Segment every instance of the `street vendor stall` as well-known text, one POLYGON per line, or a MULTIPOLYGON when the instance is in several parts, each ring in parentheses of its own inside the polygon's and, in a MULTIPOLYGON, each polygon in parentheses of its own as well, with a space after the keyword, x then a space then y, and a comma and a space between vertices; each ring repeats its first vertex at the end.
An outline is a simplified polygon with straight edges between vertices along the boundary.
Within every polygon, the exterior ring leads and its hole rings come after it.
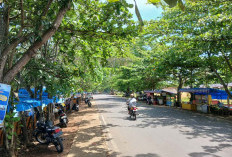
POLYGON ((145 95, 146 93, 146 98, 147 104, 151 104, 150 105, 154 103, 154 91, 152 90, 148 90, 150 91, 144 91, 145 95))
POLYGON ((147 94, 147 95, 152 97, 152 101, 154 105, 161 105, 174 106, 175 102, 175 96, 177 93, 178 92, 174 89, 170 89, 168 88, 166 89, 159 90, 149 91, 145 91, 143 92, 147 94))
POLYGON ((170 106, 174 106, 176 101, 177 90, 174 88, 165 88, 161 90, 161 95, 163 99, 164 105, 170 106))
POLYGON ((147 96, 148 99, 150 96, 152 103, 152 104, 156 105, 160 104, 161 106, 163 103, 163 97, 161 95, 161 90, 152 90, 148 91, 144 91, 144 92, 147 96))
POLYGON ((224 90, 220 90, 211 88, 184 88, 179 90, 181 92, 185 92, 192 93, 193 99, 192 97, 192 101, 182 103, 182 107, 183 109, 192 110, 196 111, 196 110, 201 112, 208 113, 210 112, 210 105, 215 105, 215 101, 216 103, 218 99, 227 99, 228 95, 227 94, 224 90))

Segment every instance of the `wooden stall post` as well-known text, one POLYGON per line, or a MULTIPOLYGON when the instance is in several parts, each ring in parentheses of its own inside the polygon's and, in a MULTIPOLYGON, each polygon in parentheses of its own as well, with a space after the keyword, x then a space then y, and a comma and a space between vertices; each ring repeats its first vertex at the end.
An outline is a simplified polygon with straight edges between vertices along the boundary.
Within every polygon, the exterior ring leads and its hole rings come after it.
POLYGON ((4 141, 3 135, 3 131, 4 130, 0 129, 0 144, 1 148, 3 145, 3 139, 4 141))

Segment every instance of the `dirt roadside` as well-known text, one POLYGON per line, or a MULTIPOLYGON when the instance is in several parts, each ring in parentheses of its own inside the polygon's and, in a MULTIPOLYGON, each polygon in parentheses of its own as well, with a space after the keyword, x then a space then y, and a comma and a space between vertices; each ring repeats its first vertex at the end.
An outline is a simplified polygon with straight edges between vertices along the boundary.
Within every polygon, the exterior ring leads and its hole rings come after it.
POLYGON ((108 153, 108 149, 106 143, 106 137, 104 133, 103 132, 103 127, 101 126, 101 122, 99 118, 99 115, 98 110, 95 104, 93 102, 93 106, 90 108, 85 108, 86 113, 84 115, 82 120, 78 131, 75 138, 74 139, 73 144, 69 153, 66 157, 105 157, 109 156, 108 153))
MULTIPOLYGON (((19 151, 18 157, 39 157, 43 156, 44 157, 102 157, 109 156, 105 138, 99 117, 98 110, 93 101, 93 105, 90 109, 86 104, 82 103, 80 106, 80 111, 78 112, 73 111, 68 114, 69 122, 67 128, 62 128, 63 133, 62 137, 64 138, 63 144, 64 146, 64 150, 62 153, 58 154, 53 144, 48 145, 41 145, 37 142, 34 142, 34 146, 27 149, 19 151)), ((58 124, 58 120, 56 120, 54 124, 58 124)))

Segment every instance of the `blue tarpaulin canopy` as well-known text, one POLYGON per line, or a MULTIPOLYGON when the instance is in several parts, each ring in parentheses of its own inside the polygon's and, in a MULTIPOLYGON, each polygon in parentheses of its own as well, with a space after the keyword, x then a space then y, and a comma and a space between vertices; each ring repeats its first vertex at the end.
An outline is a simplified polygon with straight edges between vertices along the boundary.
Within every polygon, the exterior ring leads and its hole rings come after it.
POLYGON ((30 99, 26 100, 22 100, 18 102, 15 103, 17 103, 16 106, 16 111, 25 111, 31 109, 31 108, 41 106, 41 101, 40 101, 33 99, 30 99))
MULTIPOLYGON (((42 104, 48 105, 49 104, 54 102, 53 99, 43 98, 42 100, 42 104)), ((38 101, 40 101, 39 99, 38 101)))
POLYGON ((185 88, 181 89, 178 91, 182 92, 198 93, 202 93, 205 94, 210 93, 217 92, 217 89, 209 88, 185 88))
POLYGON ((18 94, 19 98, 30 98, 30 96, 29 92, 25 89, 21 88, 21 90, 20 88, 18 94))
POLYGON ((212 99, 227 99, 228 95, 226 92, 227 91, 217 89, 209 88, 185 88, 178 90, 181 92, 187 92, 194 93, 196 95, 211 95, 212 99))
MULTIPOLYGON (((48 93, 44 91, 46 90, 44 87, 42 95, 42 100, 38 99, 40 98, 34 99, 30 98, 30 96, 29 92, 25 89, 21 88, 20 90, 19 88, 19 102, 16 102, 16 111, 25 111, 30 109, 34 107, 37 107, 42 105, 45 106, 49 104, 49 103, 53 103, 54 102, 53 99, 48 99, 48 93)), ((39 97, 39 94, 36 95, 39 97)), ((34 91, 34 89, 31 90, 34 91)))

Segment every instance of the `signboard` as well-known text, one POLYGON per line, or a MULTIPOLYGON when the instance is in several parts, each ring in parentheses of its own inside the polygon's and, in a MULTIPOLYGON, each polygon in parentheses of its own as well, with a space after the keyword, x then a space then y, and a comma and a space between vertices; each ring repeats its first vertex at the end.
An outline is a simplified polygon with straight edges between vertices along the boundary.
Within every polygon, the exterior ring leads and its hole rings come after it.
POLYGON ((10 85, 2 84, 0 82, 0 128, 3 123, 5 116, 7 108, 9 97, 11 89, 11 86, 10 85))

